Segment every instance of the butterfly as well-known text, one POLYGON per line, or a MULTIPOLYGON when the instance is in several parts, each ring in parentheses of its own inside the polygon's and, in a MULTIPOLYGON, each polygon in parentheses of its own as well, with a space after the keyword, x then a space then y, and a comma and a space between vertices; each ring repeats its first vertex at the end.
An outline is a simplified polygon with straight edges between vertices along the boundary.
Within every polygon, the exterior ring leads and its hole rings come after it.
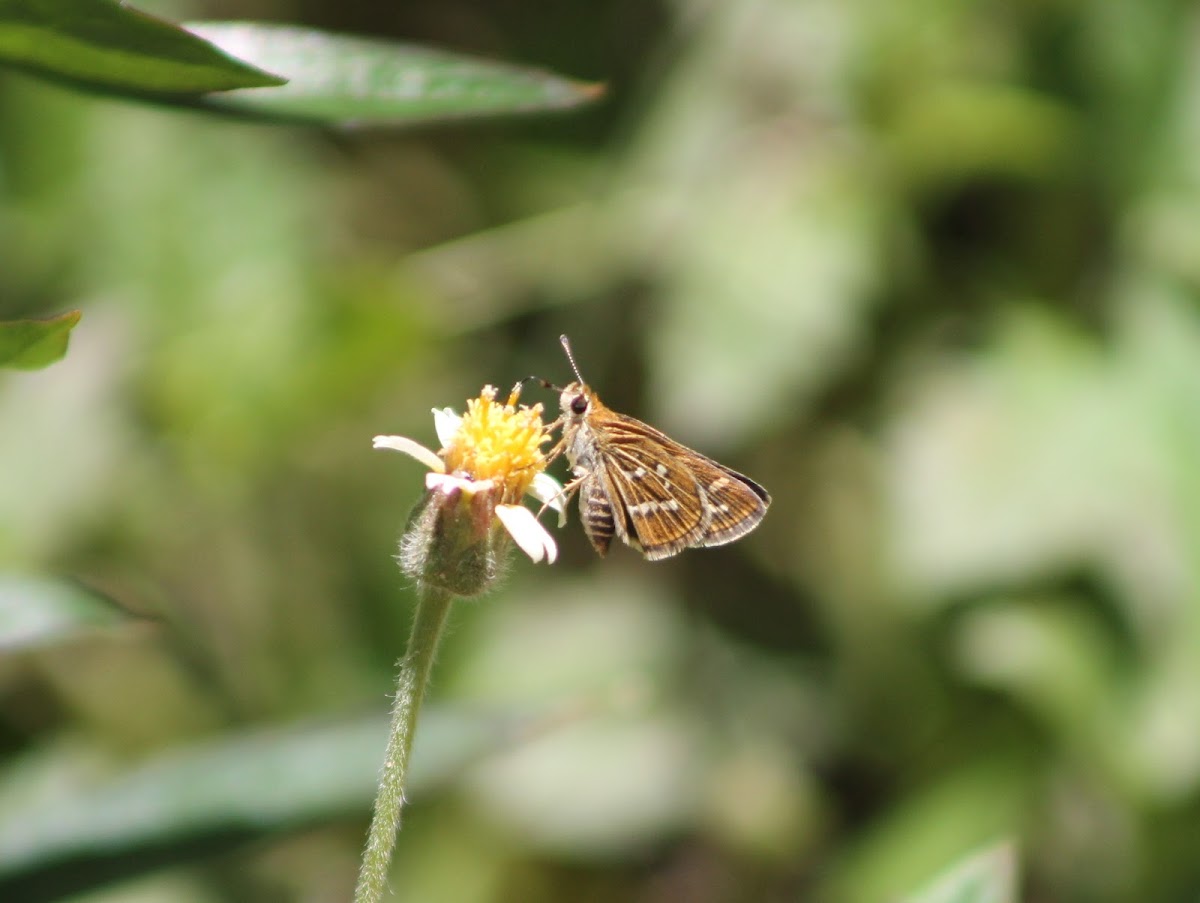
POLYGON ((764 488, 746 476, 675 441, 640 420, 618 413, 604 405, 582 378, 566 336, 559 338, 577 379, 560 391, 562 438, 550 455, 565 454, 574 478, 564 487, 565 498, 578 491, 580 516, 586 534, 599 555, 606 555, 614 535, 650 560, 666 559, 688 548, 719 546, 736 540, 755 529, 763 519, 771 499, 764 488))

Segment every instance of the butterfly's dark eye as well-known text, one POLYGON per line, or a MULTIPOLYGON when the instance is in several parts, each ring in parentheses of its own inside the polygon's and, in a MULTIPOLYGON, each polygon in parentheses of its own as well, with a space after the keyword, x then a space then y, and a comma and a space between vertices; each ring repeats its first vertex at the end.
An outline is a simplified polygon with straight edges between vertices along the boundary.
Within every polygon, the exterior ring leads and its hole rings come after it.
POLYGON ((588 407, 588 398, 584 395, 578 395, 571 400, 570 407, 572 413, 578 416, 584 414, 588 407))

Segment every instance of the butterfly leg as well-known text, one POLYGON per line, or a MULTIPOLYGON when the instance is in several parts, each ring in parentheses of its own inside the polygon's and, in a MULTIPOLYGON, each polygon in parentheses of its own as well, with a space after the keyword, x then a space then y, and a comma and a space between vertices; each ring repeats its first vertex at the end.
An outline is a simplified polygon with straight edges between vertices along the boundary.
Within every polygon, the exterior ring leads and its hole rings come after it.
MULTIPOLYGON (((560 526, 564 525, 566 521, 566 510, 573 496, 575 495, 583 481, 584 477, 579 477, 564 485, 554 499, 561 499, 563 504, 563 512, 560 518, 560 526)), ((538 520, 550 505, 550 501, 546 501, 537 512, 536 516, 538 520)))
MULTIPOLYGON (((552 463, 565 452, 567 444, 567 439, 565 435, 545 454, 545 460, 547 466, 552 463)), ((561 425, 562 419, 561 417, 546 427, 547 433, 561 425)))

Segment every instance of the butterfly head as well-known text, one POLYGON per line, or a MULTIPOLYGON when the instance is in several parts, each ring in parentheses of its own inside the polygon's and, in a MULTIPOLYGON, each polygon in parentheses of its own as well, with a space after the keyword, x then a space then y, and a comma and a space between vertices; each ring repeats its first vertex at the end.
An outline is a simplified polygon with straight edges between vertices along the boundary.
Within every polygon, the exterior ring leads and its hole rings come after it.
POLYGON ((564 388, 560 395, 560 406, 564 422, 568 424, 574 424, 585 420, 593 407, 594 397, 590 388, 583 383, 577 381, 571 383, 564 388))

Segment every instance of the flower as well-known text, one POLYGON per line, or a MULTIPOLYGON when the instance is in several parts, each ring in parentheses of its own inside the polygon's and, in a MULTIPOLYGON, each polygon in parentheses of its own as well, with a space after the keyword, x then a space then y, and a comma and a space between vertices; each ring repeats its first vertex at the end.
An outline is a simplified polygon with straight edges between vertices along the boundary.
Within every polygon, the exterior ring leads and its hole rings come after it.
MULTIPOLYGON (((547 458, 542 448, 551 438, 541 418, 542 405, 516 407, 519 385, 503 405, 496 401, 497 389, 486 385, 478 398, 469 400, 463 417, 448 408, 433 410, 436 431, 443 448, 436 453, 409 438, 400 436, 376 436, 372 445, 406 453, 430 468, 426 478, 427 494, 402 542, 401 565, 418 579, 428 579, 433 571, 443 579, 448 568, 456 573, 462 569, 462 561, 450 562, 447 556, 478 557, 489 578, 495 574, 499 550, 491 548, 499 525, 533 561, 553 563, 558 553, 555 541, 530 510, 519 503, 526 493, 563 514, 562 485, 544 473, 547 458), (431 555, 431 544, 441 545, 431 555)), ((462 582, 456 577, 448 588, 465 595, 462 582)))

